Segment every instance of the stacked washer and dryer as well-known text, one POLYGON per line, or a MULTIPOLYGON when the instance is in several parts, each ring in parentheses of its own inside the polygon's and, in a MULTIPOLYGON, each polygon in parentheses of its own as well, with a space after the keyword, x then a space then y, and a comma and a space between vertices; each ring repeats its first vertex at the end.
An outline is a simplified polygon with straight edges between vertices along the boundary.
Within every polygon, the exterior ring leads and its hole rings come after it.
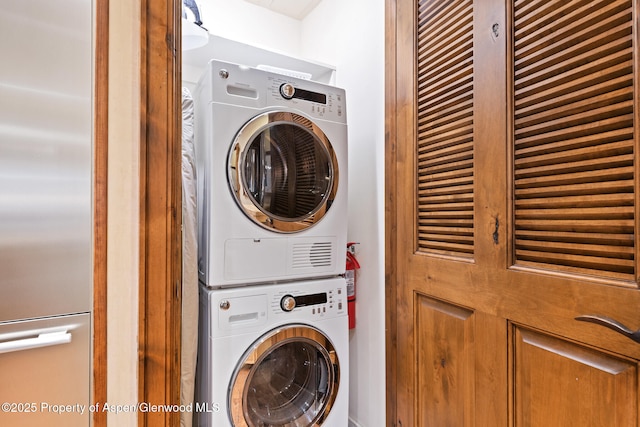
POLYGON ((195 413, 198 426, 302 427, 321 426, 342 427, 348 424, 348 330, 345 267, 347 208, 347 140, 345 90, 321 83, 212 59, 195 90, 195 134, 198 180, 198 256, 200 283, 200 321, 195 413))

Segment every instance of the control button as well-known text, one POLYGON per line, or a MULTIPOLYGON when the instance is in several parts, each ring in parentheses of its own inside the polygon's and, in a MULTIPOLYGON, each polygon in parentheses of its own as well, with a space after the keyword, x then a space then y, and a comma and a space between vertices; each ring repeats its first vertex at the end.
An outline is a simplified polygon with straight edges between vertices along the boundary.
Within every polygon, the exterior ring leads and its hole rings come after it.
POLYGON ((230 307, 230 302, 227 300, 222 300, 219 304, 220 309, 225 311, 229 309, 230 307))
POLYGON ((285 83, 280 86, 280 93, 284 99, 292 99, 295 93, 295 89, 293 85, 289 83, 285 83))
POLYGON ((343 309, 343 305, 342 302, 339 302, 338 305, 338 310, 342 310, 343 309))
POLYGON ((289 312, 292 311, 295 307, 296 306, 296 302, 294 297, 290 295, 285 295, 281 300, 280 305, 283 311, 289 312))

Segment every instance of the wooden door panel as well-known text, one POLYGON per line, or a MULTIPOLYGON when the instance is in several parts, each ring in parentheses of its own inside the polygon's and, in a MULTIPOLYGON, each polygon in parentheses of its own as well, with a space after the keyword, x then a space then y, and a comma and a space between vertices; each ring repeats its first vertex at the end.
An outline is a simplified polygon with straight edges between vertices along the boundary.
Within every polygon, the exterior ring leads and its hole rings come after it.
POLYGON ((507 324, 504 319, 471 310, 465 307, 417 293, 414 297, 413 328, 415 332, 415 359, 408 358, 405 368, 412 373, 415 381, 415 391, 409 402, 402 402, 416 409, 415 422, 408 418, 403 419, 404 425, 456 427, 466 426, 507 425, 507 405, 506 371, 507 361, 507 324))
POLYGON ((415 161, 417 169, 417 251, 472 258, 474 250, 474 134, 473 25, 473 0, 458 0, 449 2, 433 1, 420 1, 417 6, 417 43, 416 122, 417 143, 415 161))
POLYGON ((514 208, 515 263, 549 270, 605 277, 634 282, 636 278, 634 241, 635 221, 634 192, 634 145, 633 6, 631 0, 607 0, 567 2, 563 0, 548 1, 533 7, 531 2, 514 1, 513 20, 513 56, 514 208))
POLYGON ((640 345, 620 334, 598 325, 578 321, 574 318, 583 315, 597 315, 613 318, 634 329, 640 328, 640 293, 637 289, 612 286, 605 280, 600 281, 595 278, 588 278, 565 275, 555 275, 541 272, 537 269, 515 267, 510 269, 504 280, 496 285, 490 292, 498 292, 496 314, 501 317, 554 335, 563 336, 595 347, 604 348, 640 361, 640 345))
POLYGON ((395 5, 391 14, 395 57, 390 65, 391 91, 389 157, 394 164, 387 168, 390 193, 388 283, 396 300, 391 301, 389 320, 395 334, 388 340, 393 367, 391 422, 397 426, 458 425, 525 426, 608 425, 640 426, 638 415, 638 344, 602 326, 575 320, 579 315, 597 315, 616 319, 632 329, 640 328, 640 292, 638 288, 639 173, 637 119, 637 22, 639 0, 449 0, 388 0, 395 5))
POLYGON ((596 426, 619 427, 637 425, 638 403, 637 386, 638 362, 626 360, 555 337, 516 326, 514 326, 514 360, 512 369, 515 388, 515 425, 535 427, 579 425, 585 427, 596 426))
POLYGON ((417 293, 415 301, 416 361, 416 383, 415 406, 418 412, 416 425, 432 426, 470 426, 469 414, 474 406, 474 340, 475 332, 473 312, 465 308, 440 301, 417 293))

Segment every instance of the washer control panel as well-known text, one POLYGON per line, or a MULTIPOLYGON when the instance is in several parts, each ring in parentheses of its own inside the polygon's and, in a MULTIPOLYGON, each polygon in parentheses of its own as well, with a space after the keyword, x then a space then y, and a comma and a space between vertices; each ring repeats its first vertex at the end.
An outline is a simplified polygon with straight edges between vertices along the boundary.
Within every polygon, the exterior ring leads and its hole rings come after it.
POLYGON ((278 292, 273 297, 272 304, 272 310, 277 313, 301 312, 321 317, 327 315, 334 315, 343 313, 347 309, 346 300, 346 289, 342 287, 326 290, 327 291, 305 293, 303 289, 293 292, 278 292))

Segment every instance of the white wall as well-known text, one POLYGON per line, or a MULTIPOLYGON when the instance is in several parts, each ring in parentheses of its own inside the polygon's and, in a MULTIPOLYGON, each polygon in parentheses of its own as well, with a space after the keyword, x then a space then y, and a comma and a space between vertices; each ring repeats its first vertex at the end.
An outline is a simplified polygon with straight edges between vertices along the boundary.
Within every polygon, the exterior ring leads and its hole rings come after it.
POLYGON ((301 21, 271 11, 251 3, 239 0, 198 0, 203 26, 208 29, 210 33, 225 37, 233 40, 295 56, 300 54, 301 47, 299 34, 301 21))
POLYGON ((350 418, 362 427, 373 427, 385 424, 385 324, 384 273, 384 36, 384 0, 323 0, 302 23, 302 55, 316 60, 336 66, 336 85, 345 88, 346 92, 349 133, 349 203, 348 240, 359 242, 356 254, 361 266, 357 280, 356 314, 357 324, 350 336, 350 418))
POLYGON ((349 240, 359 242, 356 255, 362 267, 358 275, 356 308, 357 322, 356 329, 350 333, 350 397, 349 410, 352 423, 364 427, 375 427, 385 423, 385 330, 384 269, 384 65, 384 0, 324 0, 301 22, 243 1, 200 0, 204 25, 213 34, 287 54, 336 66, 335 84, 346 90, 349 133, 349 240))

